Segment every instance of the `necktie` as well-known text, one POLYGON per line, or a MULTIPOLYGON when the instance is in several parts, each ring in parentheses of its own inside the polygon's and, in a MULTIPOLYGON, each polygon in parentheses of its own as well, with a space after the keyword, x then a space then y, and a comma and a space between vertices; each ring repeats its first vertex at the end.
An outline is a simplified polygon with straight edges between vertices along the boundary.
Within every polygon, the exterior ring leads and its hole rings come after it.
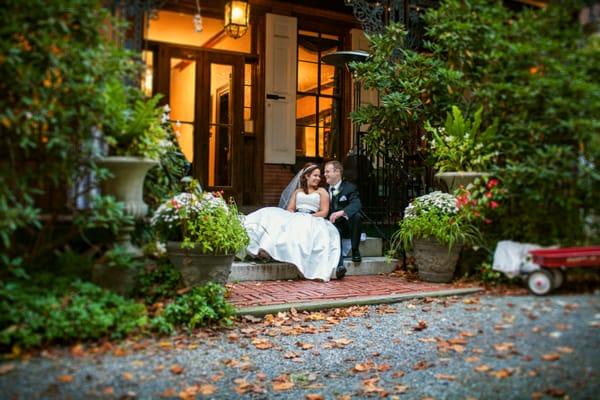
POLYGON ((331 186, 329 188, 329 193, 330 201, 333 197, 333 194, 334 188, 335 187, 331 186))

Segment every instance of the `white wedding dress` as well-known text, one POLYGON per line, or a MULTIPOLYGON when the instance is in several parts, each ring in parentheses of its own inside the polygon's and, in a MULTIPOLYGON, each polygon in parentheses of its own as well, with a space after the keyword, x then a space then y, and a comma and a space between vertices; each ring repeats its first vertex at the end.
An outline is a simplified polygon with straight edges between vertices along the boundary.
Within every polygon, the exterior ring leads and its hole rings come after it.
POLYGON ((277 207, 269 207, 260 209, 246 216, 244 224, 250 238, 250 243, 246 250, 252 255, 256 256, 261 249, 267 252, 273 259, 294 264, 306 279, 320 279, 327 282, 334 276, 340 255, 340 238, 337 229, 326 218, 314 217, 308 212, 315 212, 319 210, 320 196, 316 191, 308 195, 300 191, 296 198, 296 209, 300 211, 293 213, 277 207))

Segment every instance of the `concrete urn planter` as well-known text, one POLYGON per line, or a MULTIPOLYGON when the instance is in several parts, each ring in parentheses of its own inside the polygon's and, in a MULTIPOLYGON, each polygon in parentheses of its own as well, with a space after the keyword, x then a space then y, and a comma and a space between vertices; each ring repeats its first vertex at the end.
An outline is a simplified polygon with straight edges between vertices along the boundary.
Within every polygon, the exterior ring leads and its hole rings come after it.
POLYGON ((480 177, 485 177, 489 175, 488 173, 484 172, 478 172, 456 171, 449 171, 435 174, 435 177, 445 182, 447 186, 449 193, 452 193, 461 186, 465 187, 476 179, 480 177))
MULTIPOLYGON (((134 157, 123 157, 112 156, 103 158, 98 161, 98 165, 109 170, 113 176, 102 182, 101 188, 103 195, 111 195, 118 201, 124 203, 126 213, 136 219, 144 217, 148 211, 148 207, 143 198, 143 190, 144 180, 147 173, 151 168, 159 164, 156 160, 146 158, 134 157)), ((130 235, 133 230, 133 226, 121 228, 118 240, 121 245, 127 248, 129 252, 140 258, 142 255, 142 251, 131 243, 130 239, 130 235)))
POLYGON ((442 283, 446 283, 452 280, 462 246, 460 244, 456 244, 449 250, 447 245, 445 245, 433 238, 420 238, 413 241, 415 263, 417 265, 419 277, 423 280, 429 282, 442 283))
POLYGON ((230 274, 232 265, 234 258, 234 254, 205 254, 198 249, 181 249, 181 242, 175 242, 169 241, 167 244, 167 251, 168 257, 171 262, 180 272, 184 283, 186 287, 196 286, 211 282, 222 284, 226 283, 230 274))

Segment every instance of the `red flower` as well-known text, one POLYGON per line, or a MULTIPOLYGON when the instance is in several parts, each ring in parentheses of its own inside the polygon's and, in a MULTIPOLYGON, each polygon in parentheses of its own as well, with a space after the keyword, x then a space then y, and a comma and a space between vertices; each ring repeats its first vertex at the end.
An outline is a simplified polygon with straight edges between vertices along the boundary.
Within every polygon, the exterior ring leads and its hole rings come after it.
POLYGON ((499 205, 500 204, 495 201, 491 201, 490 203, 490 207, 493 209, 497 208, 499 205))
POLYGON ((492 220, 487 218, 485 218, 484 221, 485 224, 491 224, 492 222, 492 220))
POLYGON ((489 191, 490 190, 494 187, 498 185, 499 182, 498 179, 492 178, 487 182, 486 187, 489 191))
POLYGON ((171 202, 172 202, 173 207, 175 207, 177 209, 181 208, 180 207, 180 205, 174 197, 171 202))

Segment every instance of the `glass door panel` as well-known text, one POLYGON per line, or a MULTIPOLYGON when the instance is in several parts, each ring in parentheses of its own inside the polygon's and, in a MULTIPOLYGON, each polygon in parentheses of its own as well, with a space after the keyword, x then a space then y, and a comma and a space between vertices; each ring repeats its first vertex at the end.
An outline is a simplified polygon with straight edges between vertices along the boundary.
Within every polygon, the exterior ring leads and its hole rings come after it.
POLYGON ((179 58, 170 58, 170 71, 169 104, 171 108, 170 116, 173 126, 174 131, 182 151, 188 161, 193 163, 194 159, 194 146, 195 116, 196 98, 194 89, 196 85, 196 61, 194 60, 179 58))
POLYGON ((210 63, 210 100, 209 139, 209 161, 208 178, 209 186, 231 186, 232 182, 233 136, 233 120, 234 122, 232 95, 232 82, 233 66, 224 64, 210 63))

